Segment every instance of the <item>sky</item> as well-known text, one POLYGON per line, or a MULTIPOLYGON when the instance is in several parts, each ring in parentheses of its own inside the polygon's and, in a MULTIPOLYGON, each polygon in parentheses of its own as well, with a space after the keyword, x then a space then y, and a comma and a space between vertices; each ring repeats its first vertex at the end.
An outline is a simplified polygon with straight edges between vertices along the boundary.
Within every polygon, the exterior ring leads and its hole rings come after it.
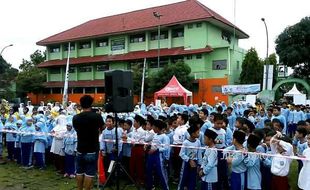
MULTIPOLYGON (((13 67, 18 68, 24 58, 29 60, 29 57, 36 49, 45 50, 44 47, 35 45, 37 42, 45 38, 73 27, 93 19, 131 11, 151 7, 178 2, 181 0, 87 0, 55 0, 51 1, 43 0, 1 0, 0 23, 0 52, 5 45, 13 44, 13 46, 5 49, 2 54, 5 60, 10 63, 13 67)), ((287 27, 293 25, 301 20, 304 16, 310 16, 309 8, 310 4, 309 0, 224 0, 198 0, 202 3, 230 21, 245 32, 250 35, 250 39, 240 40, 239 45, 246 50, 253 47, 257 50, 260 57, 263 58, 266 56, 266 34, 265 27, 260 18, 265 17, 269 33, 269 54, 275 53, 275 41, 278 35, 287 27), (236 2, 235 13, 234 17, 234 1, 236 2)))

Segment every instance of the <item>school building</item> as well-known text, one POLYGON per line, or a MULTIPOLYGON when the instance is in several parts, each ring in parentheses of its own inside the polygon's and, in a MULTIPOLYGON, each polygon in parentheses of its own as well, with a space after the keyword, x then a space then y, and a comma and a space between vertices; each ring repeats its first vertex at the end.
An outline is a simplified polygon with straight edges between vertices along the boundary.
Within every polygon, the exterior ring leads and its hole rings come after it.
POLYGON ((142 63, 145 57, 147 61, 147 72, 154 72, 168 64, 173 64, 180 60, 182 60, 191 67, 192 74, 195 79, 193 83, 193 103, 199 103, 204 100, 211 104, 215 103, 216 99, 228 102, 229 97, 221 93, 221 85, 238 83, 245 51, 238 46, 239 39, 245 39, 249 37, 246 33, 215 12, 196 0, 189 0, 176 3, 95 19, 59 33, 37 42, 37 44, 46 47, 46 61, 38 66, 47 70, 47 75, 43 92, 39 94, 30 94, 29 98, 35 103, 41 100, 46 101, 50 100, 61 101, 65 75, 65 70, 69 47, 70 49, 69 89, 69 100, 77 102, 83 94, 91 94, 97 103, 104 102, 104 71, 119 69, 131 70, 132 65, 142 63), (158 68, 157 58, 159 43, 160 45, 160 63, 158 68), (158 28, 160 28, 160 35, 158 38, 158 28))

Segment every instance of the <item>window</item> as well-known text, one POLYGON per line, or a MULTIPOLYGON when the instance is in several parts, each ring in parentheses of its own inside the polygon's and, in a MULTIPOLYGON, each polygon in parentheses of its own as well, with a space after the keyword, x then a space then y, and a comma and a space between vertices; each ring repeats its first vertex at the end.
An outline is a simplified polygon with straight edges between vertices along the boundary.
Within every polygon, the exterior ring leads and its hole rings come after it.
POLYGON ((202 54, 196 54, 196 59, 202 59, 202 54))
POLYGON ((75 73, 76 67, 69 67, 69 73, 75 73))
MULTIPOLYGON (((156 59, 152 59, 154 60, 150 60, 149 64, 149 68, 158 68, 158 60, 156 59)), ((162 68, 167 65, 168 65, 169 60, 167 59, 169 58, 161 58, 160 61, 159 67, 162 68)))
POLYGON ((51 89, 49 88, 44 88, 42 92, 44 94, 50 94, 51 93, 51 89))
POLYGON ((91 44, 88 40, 88 42, 80 42, 79 47, 81 49, 86 49, 91 48, 91 44))
POLYGON ((229 32, 223 31, 222 32, 222 36, 221 34, 222 39, 228 42, 229 43, 231 43, 231 38, 229 32))
POLYGON ((125 49, 125 39, 123 38, 119 38, 121 39, 117 39, 111 40, 111 51, 114 51, 121 50, 125 49))
MULTIPOLYGON (((168 39, 168 31, 160 31, 160 37, 161 41, 163 39, 168 39)), ((152 32, 151 35, 151 40, 153 41, 154 40, 158 40, 158 32, 152 32)))
POLYGON ((50 49, 50 53, 56 53, 60 52, 60 46, 51 46, 50 49))
POLYGON ((96 47, 107 47, 109 43, 108 44, 108 39, 99 39, 101 40, 96 40, 96 47))
POLYGON ((172 36, 173 38, 184 37, 184 28, 179 28, 177 29, 173 29, 172 32, 172 36))
POLYGON ((85 87, 85 94, 94 94, 95 92, 95 87, 85 87))
POLYGON ((82 72, 80 73, 85 72, 92 72, 92 66, 83 66, 79 67, 79 72, 82 72))
POLYGON ((137 34, 135 35, 131 35, 130 38, 130 43, 136 43, 145 42, 145 34, 137 34))
POLYGON ((171 62, 174 63, 180 62, 184 60, 184 57, 182 56, 175 56, 171 58, 171 62))
POLYGON ((213 85, 212 88, 212 92, 215 93, 222 93, 222 87, 218 85, 213 85))
POLYGON ((78 88, 73 88, 73 93, 82 94, 83 92, 83 88, 81 87, 76 87, 78 88))
POLYGON ((215 70, 225 70, 227 67, 227 60, 214 60, 212 63, 212 69, 215 70))
POLYGON ((202 27, 202 23, 200 22, 195 24, 197 25, 196 26, 197 28, 202 27))
POLYGON ((188 60, 192 60, 192 55, 187 55, 186 58, 188 60))
MULTIPOLYGON (((74 43, 70 43, 70 51, 76 50, 75 49, 75 44, 74 43)), ((65 44, 64 47, 64 51, 68 51, 68 44, 65 44)))
POLYGON ((55 94, 61 94, 61 88, 52 88, 52 93, 55 94))
POLYGON ((241 62, 237 61, 237 70, 241 69, 240 68, 240 63, 241 62))
POLYGON ((143 68, 144 62, 143 60, 138 60, 128 63, 128 70, 139 68, 139 69, 143 68))
POLYGON ((102 65, 97 65, 96 67, 96 71, 105 71, 109 70, 109 65, 107 64, 100 64, 102 65))
POLYGON ((105 91, 104 87, 97 87, 97 93, 104 93, 105 91))
POLYGON ((193 28, 193 24, 188 24, 188 29, 192 29, 193 28))
POLYGON ((51 68, 49 71, 50 74, 60 74, 61 72, 60 68, 51 68))

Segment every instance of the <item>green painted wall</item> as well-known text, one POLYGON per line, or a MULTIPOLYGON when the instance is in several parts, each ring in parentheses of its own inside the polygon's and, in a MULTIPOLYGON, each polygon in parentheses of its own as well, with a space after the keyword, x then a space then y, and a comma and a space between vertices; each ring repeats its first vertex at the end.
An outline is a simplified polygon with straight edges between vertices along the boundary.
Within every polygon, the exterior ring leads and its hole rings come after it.
POLYGON ((49 60, 53 60, 60 59, 61 55, 61 53, 60 52, 54 53, 50 53, 49 51, 49 57, 48 55, 49 59, 49 60))
POLYGON ((173 38, 171 39, 172 43, 172 47, 180 47, 184 46, 184 37, 179 37, 177 38, 173 38))
POLYGON ((110 50, 110 46, 105 46, 107 47, 96 47, 94 50, 94 54, 95 56, 100 55, 105 55, 109 54, 110 50))
POLYGON ((92 48, 87 48, 89 49, 79 49, 78 52, 78 56, 80 57, 91 56, 91 54, 92 48))
MULTIPOLYGON (((76 50, 71 51, 73 50, 71 50, 70 53, 70 58, 75 58, 76 56, 76 50)), ((63 58, 67 58, 68 56, 68 51, 63 51, 63 58)))
MULTIPOLYGON (((206 71, 204 74, 204 78, 220 78, 225 77, 228 71, 227 69, 225 70, 213 70, 212 67, 213 60, 222 60, 227 59, 227 66, 228 64, 228 49, 226 48, 218 48, 220 49, 215 49, 214 51, 210 53, 205 56, 205 65, 206 71)), ((228 69, 228 66, 227 67, 228 69)))
POLYGON ((129 47, 128 51, 130 52, 131 51, 140 51, 145 50, 146 46, 146 43, 144 42, 140 42, 142 43, 129 43, 129 47))
POLYGON ((126 62, 115 62, 112 64, 110 64, 109 69, 111 70, 122 69, 127 70, 128 68, 128 63, 126 62))
MULTIPOLYGON (((163 48, 168 48, 168 39, 163 39, 161 40, 160 41, 160 46, 161 50, 163 48)), ((158 47, 158 40, 154 40, 150 41, 150 49, 157 49, 158 47)))
POLYGON ((49 74, 49 81, 62 81, 62 75, 60 74, 49 74))
POLYGON ((188 24, 186 24, 184 28, 184 47, 187 48, 195 49, 204 48, 207 44, 207 26, 205 22, 203 22, 201 26, 197 28, 195 23, 192 24, 193 27, 191 28, 187 27, 190 25, 188 24))

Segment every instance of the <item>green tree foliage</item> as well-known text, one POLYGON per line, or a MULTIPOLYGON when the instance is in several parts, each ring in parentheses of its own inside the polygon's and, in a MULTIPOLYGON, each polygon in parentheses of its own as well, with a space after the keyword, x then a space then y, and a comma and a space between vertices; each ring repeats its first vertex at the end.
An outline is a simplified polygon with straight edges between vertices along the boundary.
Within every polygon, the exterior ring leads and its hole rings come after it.
POLYGON ((178 61, 178 62, 174 64, 170 64, 166 66, 161 70, 156 73, 152 74, 150 78, 150 82, 149 86, 150 88, 150 92, 155 92, 161 89, 162 88, 169 82, 173 75, 175 75, 178 80, 185 88, 190 89, 191 89, 193 78, 190 74, 191 72, 191 68, 186 64, 182 61, 178 61))
POLYGON ((10 99, 14 98, 14 94, 11 89, 12 82, 15 82, 15 79, 17 75, 18 71, 17 69, 11 67, 11 64, 7 63, 3 58, 4 57, 0 56, 0 99, 4 98, 5 99, 12 100, 10 99))
POLYGON ((278 37, 275 42, 276 44, 276 52, 279 56, 280 62, 290 67, 294 68, 294 75, 300 78, 304 78, 305 79, 310 80, 310 22, 310 17, 305 17, 298 23, 292 26, 286 28, 278 37))
POLYGON ((143 70, 143 63, 138 63, 134 65, 131 68, 131 69, 133 72, 133 90, 135 95, 140 95, 141 89, 142 74, 143 70))
POLYGON ((45 54, 40 51, 41 50, 37 50, 32 54, 30 55, 30 59, 29 61, 24 59, 22 63, 19 68, 20 68, 21 72, 18 74, 17 79, 17 87, 19 96, 25 97, 24 96, 29 92, 37 93, 40 92, 43 88, 43 84, 46 80, 46 74, 44 70, 37 67, 37 65, 45 61, 45 54))
POLYGON ((240 75, 240 83, 243 84, 255 84, 262 83, 263 75, 263 63, 259 58, 257 52, 254 48, 251 48, 246 54, 242 64, 242 71, 240 75))

